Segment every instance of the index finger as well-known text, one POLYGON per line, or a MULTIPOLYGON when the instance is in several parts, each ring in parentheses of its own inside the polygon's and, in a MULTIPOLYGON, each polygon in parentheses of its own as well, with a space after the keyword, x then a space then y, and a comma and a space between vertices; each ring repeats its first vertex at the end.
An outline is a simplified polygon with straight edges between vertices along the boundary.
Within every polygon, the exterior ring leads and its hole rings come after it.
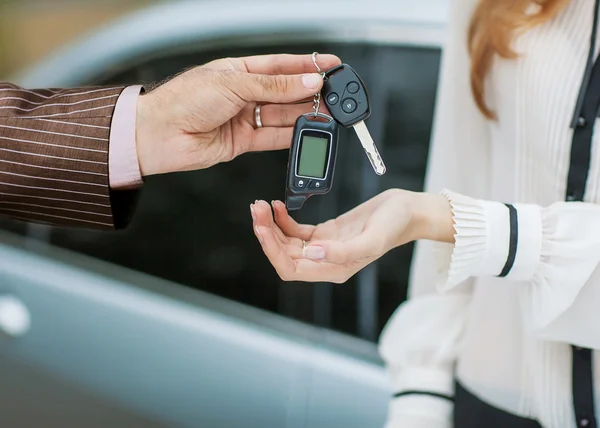
POLYGON ((278 239, 273 230, 265 226, 256 226, 254 230, 257 237, 266 256, 282 280, 287 281, 292 280, 296 270, 296 263, 286 251, 284 246, 278 239))
MULTIPOLYGON (((273 54, 271 55, 262 55, 245 57, 239 58, 243 63, 249 73, 275 75, 287 75, 307 73, 313 73, 317 71, 312 59, 312 54, 304 55, 282 54, 273 54)), ((316 58, 317 63, 323 72, 342 63, 337 56, 329 54, 319 54, 316 58)))

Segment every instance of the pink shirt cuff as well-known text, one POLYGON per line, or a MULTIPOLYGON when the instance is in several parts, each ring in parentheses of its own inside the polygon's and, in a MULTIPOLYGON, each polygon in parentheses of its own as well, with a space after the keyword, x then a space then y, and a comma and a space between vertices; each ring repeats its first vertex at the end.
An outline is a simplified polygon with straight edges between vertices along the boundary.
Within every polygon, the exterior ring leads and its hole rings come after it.
POLYGON ((110 188, 114 190, 126 190, 140 187, 143 183, 139 166, 136 147, 136 129, 137 103, 142 87, 140 85, 126 87, 118 98, 113 115, 111 126, 109 144, 109 180, 110 188))

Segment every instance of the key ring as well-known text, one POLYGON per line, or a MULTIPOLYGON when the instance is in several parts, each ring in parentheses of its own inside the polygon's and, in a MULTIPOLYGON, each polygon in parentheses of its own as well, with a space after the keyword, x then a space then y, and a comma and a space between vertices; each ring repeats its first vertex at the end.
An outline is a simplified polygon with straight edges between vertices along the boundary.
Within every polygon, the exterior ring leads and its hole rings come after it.
POLYGON ((326 74, 320 69, 320 68, 316 60, 316 56, 320 53, 316 52, 313 52, 312 57, 313 64, 314 64, 317 70, 317 72, 323 76, 326 74))
POLYGON ((315 118, 321 118, 327 120, 327 122, 331 122, 334 121, 333 117, 331 117, 331 116, 321 112, 316 112, 318 113, 305 113, 303 116, 308 118, 309 116, 315 118))
MULTIPOLYGON (((320 92, 316 94, 315 93, 313 100, 313 101, 314 107, 313 105, 314 113, 315 117, 319 116, 319 111, 321 99, 321 94, 320 92)), ((322 78, 326 77, 324 71, 323 73, 317 62, 316 58, 318 54, 318 52, 313 52, 312 57, 313 64, 314 64, 317 70, 317 71, 321 76, 322 78)))

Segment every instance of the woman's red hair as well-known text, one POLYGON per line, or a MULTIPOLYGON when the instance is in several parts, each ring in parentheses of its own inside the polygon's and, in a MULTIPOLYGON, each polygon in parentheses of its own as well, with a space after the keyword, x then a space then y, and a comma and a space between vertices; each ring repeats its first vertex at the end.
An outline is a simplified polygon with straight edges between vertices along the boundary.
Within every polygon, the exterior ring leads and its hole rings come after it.
POLYGON ((468 47, 471 59, 471 66, 470 75, 472 92, 478 107, 487 118, 495 120, 495 115, 485 102, 485 94, 484 83, 495 55, 509 59, 516 58, 517 55, 512 46, 513 39, 520 33, 545 22, 553 18, 566 7, 570 0, 480 0, 478 5, 472 17, 468 33, 468 47))

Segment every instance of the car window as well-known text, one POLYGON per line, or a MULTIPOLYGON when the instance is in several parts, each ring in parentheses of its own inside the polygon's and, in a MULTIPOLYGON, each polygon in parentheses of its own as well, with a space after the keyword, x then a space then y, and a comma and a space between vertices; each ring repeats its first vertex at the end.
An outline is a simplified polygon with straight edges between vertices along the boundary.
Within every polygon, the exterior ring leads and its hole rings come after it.
MULTIPOLYGON (((151 177, 146 180, 133 223, 125 230, 112 233, 79 230, 51 229, 50 243, 101 259, 289 317, 374 341, 392 312, 405 299, 412 245, 394 250, 343 285, 322 284, 282 283, 265 257, 252 232, 249 204, 258 198, 268 200, 283 198, 287 159, 287 151, 274 153, 249 154, 208 170, 151 177)), ((284 52, 305 53, 314 51, 334 53, 353 66, 365 80, 371 96, 373 113, 367 123, 387 165, 387 173, 382 178, 375 175, 353 131, 344 129, 340 132, 340 145, 334 188, 328 195, 311 198, 295 216, 299 222, 317 223, 339 215, 385 189, 396 187, 414 190, 422 189, 430 135, 440 55, 439 49, 390 45, 322 43, 318 44, 291 44, 263 47, 233 47, 182 53, 163 52, 160 56, 145 61, 132 58, 129 64, 106 70, 98 80, 81 84, 124 84, 162 80, 187 67, 222 57, 284 52)), ((1 226, 24 233, 22 225, 3 220, 1 226)))

